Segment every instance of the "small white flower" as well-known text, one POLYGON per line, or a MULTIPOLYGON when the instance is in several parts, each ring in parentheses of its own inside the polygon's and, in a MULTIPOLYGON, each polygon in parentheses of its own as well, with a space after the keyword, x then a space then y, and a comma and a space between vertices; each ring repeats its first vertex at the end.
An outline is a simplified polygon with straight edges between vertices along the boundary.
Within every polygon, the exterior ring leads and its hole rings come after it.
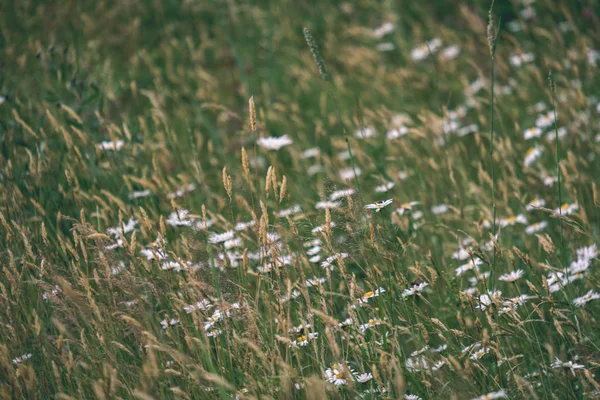
POLYGON ((577 298, 573 300, 574 305, 578 307, 582 307, 586 305, 589 302, 593 300, 600 299, 600 294, 591 290, 583 296, 577 298))
POLYGON ((547 221, 542 221, 528 226, 525 230, 526 234, 530 235, 534 234, 543 230, 547 227, 548 223, 547 221))
POLYGON ((409 129, 404 126, 402 126, 398 128, 393 128, 388 131, 386 135, 387 140, 392 140, 397 139, 408 134, 408 130, 409 129))
POLYGON ((456 269, 456 276, 460 276, 461 275, 465 272, 470 270, 474 270, 478 271, 478 266, 482 264, 484 262, 480 259, 478 258, 474 258, 467 263, 462 265, 457 268, 456 269))
POLYGON ((540 207, 544 207, 546 204, 545 200, 540 198, 536 198, 527 204, 526 209, 528 211, 532 211, 540 207))
POLYGON ((516 216, 512 216, 505 219, 500 219, 498 222, 500 226, 504 228, 505 227, 515 225, 516 223, 527 224, 527 220, 525 216, 523 214, 519 214, 516 216))
POLYGON ((26 353, 21 356, 17 357, 11 361, 13 362, 12 363, 16 365, 25 361, 31 358, 32 356, 32 354, 30 353, 26 353))
POLYGON ((394 31, 395 27, 393 23, 391 22, 386 22, 372 32, 374 37, 379 39, 388 34, 394 31))
POLYGON ((356 167, 354 168, 345 168, 339 171, 339 175, 342 180, 347 181, 353 179, 354 179, 356 173, 356 176, 360 176, 362 172, 360 168, 356 167))
POLYGON ((423 282, 416 285, 414 285, 409 288, 404 290, 402 294, 402 297, 406 297, 414 295, 423 291, 429 284, 427 282, 423 282))
POLYGON ((215 244, 224 242, 233 239, 235 235, 235 231, 230 230, 219 234, 220 233, 211 233, 208 239, 210 243, 215 244))
POLYGON ((120 140, 115 140, 117 141, 108 141, 100 142, 102 143, 96 145, 98 149, 108 151, 108 150, 115 151, 119 151, 124 145, 124 141, 120 140))
POLYGON ((510 56, 509 61, 512 66, 519 67, 524 64, 530 63, 531 62, 535 60, 535 55, 532 53, 527 53, 519 54, 515 53, 510 56))
POLYGON ((327 381, 337 386, 343 386, 347 384, 347 378, 352 379, 352 374, 347 371, 347 368, 342 365, 338 364, 334 364, 331 368, 328 368, 325 372, 325 377, 327 381))
POLYGON ((573 363, 573 361, 564 362, 557 358, 555 358, 555 360, 551 365, 552 369, 563 368, 567 370, 571 370, 570 371, 574 377, 575 375, 575 370, 580 369, 584 369, 585 367, 584 365, 573 363))
POLYGON ((352 188, 347 188, 349 189, 344 189, 335 191, 330 194, 329 199, 331 201, 336 201, 342 198, 349 197, 347 196, 352 196, 355 192, 356 191, 352 188))
POLYGON ((163 329, 167 329, 169 327, 176 325, 180 322, 178 319, 174 319, 168 320, 166 319, 161 321, 161 326, 162 324, 163 329))
POLYGON ((452 60, 456 58, 460 53, 460 46, 456 45, 453 45, 446 47, 442 50, 441 55, 444 60, 452 60))
POLYGON ((536 161, 543 153, 543 148, 540 146, 534 146, 528 150, 524 159, 524 164, 527 168, 528 167, 536 161))
POLYGON ((387 192, 392 189, 395 185, 393 182, 387 182, 387 183, 380 185, 375 188, 375 191, 379 193, 383 193, 387 192))
POLYGON ((524 271, 520 269, 519 270, 513 271, 507 274, 501 275, 498 279, 502 281, 509 282, 514 282, 519 279, 524 275, 524 271))
POLYGON ((572 214, 579 209, 578 203, 574 203, 570 204, 566 203, 561 206, 561 207, 554 210, 556 214, 565 215, 570 215, 572 214))
POLYGON ((388 199, 384 201, 378 201, 374 203, 369 204, 364 207, 366 209, 375 209, 376 212, 379 212, 380 210, 393 202, 393 199, 388 199))
POLYGON ((268 137, 260 138, 257 142, 258 145, 268 150, 278 150, 285 146, 292 144, 294 142, 286 135, 278 137, 268 137))
POLYGON ((436 215, 440 215, 445 213, 448 212, 449 208, 448 205, 441 203, 443 204, 440 204, 432 206, 431 211, 436 215))
POLYGON ((305 159, 317 157, 320 153, 320 149, 318 148, 310 148, 312 149, 308 149, 303 152, 303 158, 305 158, 305 159))
POLYGON ((541 129, 537 127, 531 127, 533 128, 529 128, 524 131, 524 138, 527 140, 534 138, 540 137, 542 134, 543 133, 541 129))
POLYGON ((376 135, 376 130, 372 127, 365 127, 361 129, 358 129, 355 133, 355 137, 359 139, 365 139, 373 137, 376 135))
POLYGON ((341 202, 331 201, 320 201, 316 203, 315 208, 318 209, 335 209, 341 207, 342 203, 341 202))
POLYGON ((376 47, 378 51, 383 52, 387 52, 392 51, 395 49, 395 45, 393 43, 389 42, 385 42, 383 43, 379 43, 376 47))
POLYGON ((477 397, 472 399, 473 400, 490 400, 504 398, 508 398, 507 393, 506 395, 505 389, 501 389, 500 391, 488 393, 488 394, 477 397))
POLYGON ((404 397, 405 400, 422 400, 422 398, 414 394, 405 394, 404 397))
POLYGON ((417 201, 411 201, 409 202, 408 202, 401 204, 399 208, 396 209, 396 212, 400 215, 404 215, 404 213, 408 210, 412 210, 413 207, 419 204, 419 202, 417 201))
POLYGON ((145 190, 140 191, 136 191, 129 193, 129 199, 132 199, 143 198, 151 195, 152 193, 149 188, 145 190))

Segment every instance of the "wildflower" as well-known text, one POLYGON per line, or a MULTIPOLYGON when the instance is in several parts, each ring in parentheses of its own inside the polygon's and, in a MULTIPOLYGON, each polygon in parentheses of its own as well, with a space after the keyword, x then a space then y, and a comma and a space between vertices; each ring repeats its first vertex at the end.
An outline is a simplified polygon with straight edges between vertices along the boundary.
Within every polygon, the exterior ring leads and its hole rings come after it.
POLYGON ((203 311, 207 310, 213 306, 207 299, 204 299, 196 303, 184 306, 184 311, 189 314, 197 310, 203 311))
POLYGON ((405 215, 403 214, 408 210, 412 210, 412 207, 419 204, 419 202, 417 201, 409 201, 411 202, 406 202, 401 205, 400 206, 400 207, 396 209, 396 212, 401 215, 405 215))
POLYGON ((542 134, 543 133, 541 129, 537 127, 533 127, 525 130, 524 134, 524 138, 527 140, 534 138, 540 137, 542 134))
MULTIPOLYGON (((325 223, 324 225, 316 227, 311 230, 312 233, 316 233, 323 232, 325 229, 325 223)), ((335 222, 332 221, 329 225, 330 228, 332 228, 336 226, 335 222)))
POLYGON ((12 363, 16 365, 25 361, 31 358, 32 356, 32 354, 30 353, 26 353, 21 356, 17 357, 11 361, 13 362, 12 363))
POLYGON ((551 142, 555 140, 556 138, 556 133, 558 133, 558 138, 560 139, 564 138, 567 134, 568 132, 566 128, 565 127, 561 127, 555 132, 551 132, 547 133, 546 138, 547 140, 551 142))
POLYGON ((167 198, 169 199, 173 199, 184 196, 185 193, 188 192, 195 190, 196 186, 196 185, 192 183, 187 185, 182 186, 175 191, 175 192, 167 194, 167 198))
POLYGON ((255 219, 247 222, 238 222, 235 227, 235 231, 242 231, 247 229, 250 227, 254 226, 256 223, 255 219))
POLYGON ((404 397, 405 400, 422 400, 422 398, 414 394, 405 394, 404 397))
POLYGON ((407 358, 405 365, 406 367, 409 371, 414 372, 421 370, 428 370, 429 368, 429 363, 425 357, 417 357, 415 358, 407 358))
POLYGON ((573 363, 573 361, 564 362, 557 358, 555 358, 555 361, 550 366, 554 369, 563 368, 566 370, 570 370, 574 377, 575 375, 575 370, 580 369, 584 369, 585 367, 584 365, 573 363))
POLYGON ((479 126, 476 124, 471 124, 462 127, 458 129, 456 129, 456 132, 458 136, 463 137, 471 133, 475 133, 479 130, 479 126))
POLYGON ((507 23, 508 30, 509 29, 513 34, 522 30, 522 26, 520 22, 517 20, 513 20, 507 23))
POLYGON ((352 196, 355 192, 356 191, 352 188, 347 188, 349 189, 344 189, 335 191, 330 194, 329 199, 331 201, 335 201, 345 197, 352 196))
POLYGON ((307 171, 310 176, 312 176, 316 174, 324 171, 324 169, 322 165, 316 164, 311 166, 310 166, 307 171))
POLYGON ((488 294, 483 294, 479 296, 479 303, 474 307, 483 311, 485 310, 496 301, 498 300, 501 295, 502 292, 497 290, 493 292, 488 292, 488 294))
POLYGON ((151 195, 152 193, 149 188, 145 190, 140 191, 136 191, 129 193, 129 199, 134 199, 146 197, 151 195))
POLYGON ((127 233, 132 232, 138 224, 138 222, 136 219, 130 218, 126 224, 123 224, 123 226, 111 227, 106 230, 107 235, 113 236, 115 239, 119 239, 121 234, 124 235, 127 233))
POLYGON ((514 271, 507 274, 501 275, 498 279, 502 281, 509 282, 514 282, 520 278, 524 275, 524 271, 520 269, 515 271, 514 271))
POLYGON ((542 221, 528 226, 525 230, 525 232, 529 235, 539 232, 543 230, 547 227, 548 223, 547 221, 542 221))
POLYGON ((375 191, 379 193, 383 193, 388 191, 392 189, 395 185, 393 182, 387 182, 387 183, 380 185, 375 188, 375 191))
POLYGON ((380 287, 374 291, 369 291, 365 293, 362 297, 358 299, 358 304, 363 304, 368 303, 369 299, 375 297, 377 297, 386 291, 385 290, 384 288, 380 287))
POLYGON ((435 353, 439 353, 446 350, 448 346, 446 345, 448 344, 443 344, 435 348, 431 349, 431 352, 435 353))
POLYGON ((167 329, 169 327, 179 324, 180 321, 178 319, 174 319, 168 320, 166 319, 161 321, 161 326, 162 324, 163 329, 167 329))
POLYGON ((526 209, 528 211, 532 211, 536 209, 536 208, 543 207, 547 204, 546 203, 544 199, 536 198, 527 204, 526 209))
POLYGON ((388 199, 384 201, 378 201, 374 203, 366 205, 364 208, 367 209, 375 209, 376 212, 379 212, 380 210, 393 202, 393 199, 388 199))
POLYGON ((469 358, 472 360, 478 360, 485 356, 485 355, 489 353, 490 349, 489 347, 482 347, 480 348, 471 354, 469 358))
POLYGON ((148 249, 143 249, 139 252, 147 258, 147 260, 156 260, 154 259, 162 260, 167 258, 169 256, 162 249, 158 248, 146 248, 148 249))
POLYGON ((586 305, 589 302, 593 300, 600 299, 600 293, 595 292, 591 290, 583 296, 577 298, 573 300, 574 305, 578 307, 582 307, 586 305))
POLYGON ((371 319, 365 324, 363 324, 359 326, 360 331, 363 333, 367 330, 375 326, 377 326, 381 324, 382 322, 381 320, 375 319, 371 319))
POLYGON ((257 144, 262 147, 268 150, 278 150, 285 146, 292 144, 294 142, 286 135, 278 137, 264 137, 257 140, 257 144))
POLYGON ((405 289, 402 294, 402 297, 406 297, 410 296, 415 295, 421 292, 429 285, 427 282, 423 282, 412 286, 408 289, 405 289))
POLYGON ((205 219, 207 220, 203 220, 195 221, 197 222, 193 225, 193 229, 198 230, 205 230, 214 225, 214 220, 212 219, 205 219))
POLYGON ((515 225, 516 223, 527 224, 527 220, 525 216, 523 214, 519 214, 516 216, 512 216, 505 219, 500 219, 498 222, 500 226, 504 228, 505 227, 515 225))
POLYGON ((478 258, 474 258, 467 263, 462 265, 457 268, 456 269, 456 276, 460 276, 461 275, 465 272, 470 270, 474 270, 478 271, 478 266, 482 264, 484 262, 480 259, 478 258))
POLYGON ((353 179, 356 173, 356 177, 361 175, 361 169, 357 167, 355 168, 345 168, 339 171, 339 175, 341 179, 345 181, 353 179))
POLYGON ((456 58, 460 53, 460 46, 456 45, 453 45, 446 47, 442 50, 441 55, 444 60, 452 60, 456 58))
POLYGON ((438 215, 440 215, 446 213, 449 209, 447 205, 443 203, 433 206, 432 206, 431 210, 433 214, 438 215))
POLYGON ((337 386, 343 386, 347 384, 347 380, 348 378, 352 380, 352 376, 347 370, 347 368, 342 365, 338 364, 334 364, 331 368, 328 368, 325 372, 325 377, 327 381, 337 386))
POLYGON ((385 52, 391 51, 395 49, 395 47, 393 43, 389 42, 385 42, 383 43, 379 43, 376 47, 378 51, 385 52))
POLYGON ((488 394, 477 397, 472 399, 473 400, 490 400, 504 398, 508 398, 507 393, 506 395, 505 389, 501 389, 500 391, 488 393, 488 394))
POLYGON ((418 46, 411 51, 411 58, 415 61, 421 61, 428 57, 430 53, 433 54, 438 50, 441 45, 441 41, 438 37, 431 40, 418 46))
POLYGON ((324 269, 328 268, 333 271, 333 262, 338 260, 338 258, 343 259, 347 258, 350 255, 347 253, 338 253, 328 257, 326 260, 321 263, 321 267, 324 269))
POLYGON ((388 34, 394 31, 395 27, 393 23, 391 22, 386 22, 372 32, 374 37, 379 39, 388 34))
POLYGON ((529 149, 526 153, 526 155, 524 159, 524 164, 527 168, 541 156, 543 152, 543 148, 540 146, 534 146, 529 149))
POLYGON ((108 150, 115 151, 119 151, 124 145, 124 141, 120 140, 115 140, 117 141, 104 141, 99 144, 95 145, 98 149, 108 151, 108 150))
POLYGON ((214 244, 221 243, 234 238, 235 232, 230 230, 219 234, 220 233, 211 233, 208 239, 210 243, 214 244))
POLYGON ((519 67, 523 65, 531 62, 535 60, 535 55, 532 53, 517 54, 515 53, 510 56, 509 61, 512 66, 519 67))
POLYGON ((306 287, 310 287, 317 286, 327 281, 327 278, 323 277, 319 278, 317 277, 314 277, 310 278, 305 281, 305 285, 306 287))
POLYGON ((305 158, 305 159, 317 157, 320 153, 320 149, 318 148, 312 148, 305 150, 303 153, 303 158, 305 158))
POLYGON ((241 400, 243 395, 246 393, 248 393, 248 389, 244 388, 242 388, 236 392, 236 400, 241 400))
POLYGON ((585 247, 580 248, 576 250, 576 253, 579 260, 584 260, 588 261, 594 259, 598 254, 597 246, 594 243, 593 245, 585 247))
POLYGON ((365 139, 373 137, 376 135, 376 130, 372 127, 365 127, 361 129, 358 129, 355 133, 355 137, 359 139, 365 139))
POLYGON ((297 214, 302 212, 300 205, 294 205, 293 207, 282 210, 281 210, 277 213, 277 217, 284 218, 291 215, 297 214))
POLYGON ((539 115, 535 123, 537 128, 544 129, 550 127, 555 121, 554 111, 549 111, 548 113, 539 115))
POLYGON ((185 209, 180 209, 182 210, 175 211, 171 213, 166 221, 168 225, 173 226, 191 226, 193 222, 189 215, 189 210, 185 209))
POLYGON ((429 350, 429 346, 428 345, 424 347, 411 353, 411 357, 415 357, 422 354, 428 350, 429 350))
POLYGON ((390 129, 387 133, 386 136, 387 140, 392 140, 397 139, 408 134, 408 130, 409 129, 404 126, 400 126, 402 127, 390 129))
POLYGON ((288 346, 291 347, 302 347, 307 346, 310 340, 314 340, 318 338, 318 333, 307 333, 309 334, 299 336, 288 346))
POLYGON ((561 206, 561 207, 554 210, 556 214, 566 215, 570 215, 572 214, 579 209, 579 207, 577 203, 568 204, 570 203, 566 203, 561 206))
POLYGON ((373 379, 373 377, 372 373, 363 373, 361 374, 357 374, 355 375, 355 379, 360 383, 365 383, 373 379))

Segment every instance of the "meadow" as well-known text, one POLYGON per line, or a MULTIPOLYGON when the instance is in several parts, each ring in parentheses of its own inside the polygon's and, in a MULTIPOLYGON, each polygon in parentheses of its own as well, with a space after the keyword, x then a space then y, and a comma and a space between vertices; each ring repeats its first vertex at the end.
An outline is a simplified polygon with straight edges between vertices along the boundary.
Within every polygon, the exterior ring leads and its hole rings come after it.
POLYGON ((597 245, 600 238, 600 4, 593 0, 400 1, 72 0, 4 0, 0 4, 0 399, 498 399, 600 399, 600 276, 597 245))

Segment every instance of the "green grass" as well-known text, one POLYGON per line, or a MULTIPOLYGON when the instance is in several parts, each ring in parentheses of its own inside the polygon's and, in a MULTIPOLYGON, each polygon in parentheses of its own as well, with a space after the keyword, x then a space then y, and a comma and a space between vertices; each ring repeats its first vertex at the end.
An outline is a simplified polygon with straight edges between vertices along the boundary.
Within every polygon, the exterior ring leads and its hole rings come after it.
POLYGON ((487 36, 489 4, 478 2, 266 2, 146 1, 5 1, 0 6, 0 253, 0 398, 38 399, 159 399, 270 398, 277 399, 368 398, 470 399, 500 390, 509 399, 594 398, 600 396, 599 271, 595 249, 600 233, 597 177, 600 166, 599 6, 592 2, 535 2, 531 19, 520 2, 497 1, 492 11, 499 28, 493 62, 487 36), (293 142, 277 150, 265 150, 260 139, 286 135, 293 142), (389 21, 394 28, 378 39, 373 31, 389 21), (393 202, 377 212, 368 204, 393 198, 393 202), (498 279, 512 271, 522 275, 512 283, 498 279), (506 303, 522 295, 530 296, 516 308, 506 303), (539 136, 524 138, 536 124, 542 127, 539 136), (537 197, 546 203, 531 210, 527 205, 537 197), (461 47, 457 57, 449 57, 452 44, 461 47), (256 111, 251 117, 249 98, 253 97, 256 111), (370 373, 370 379, 361 383, 357 375, 370 373), (547 224, 534 233, 534 223, 547 224))

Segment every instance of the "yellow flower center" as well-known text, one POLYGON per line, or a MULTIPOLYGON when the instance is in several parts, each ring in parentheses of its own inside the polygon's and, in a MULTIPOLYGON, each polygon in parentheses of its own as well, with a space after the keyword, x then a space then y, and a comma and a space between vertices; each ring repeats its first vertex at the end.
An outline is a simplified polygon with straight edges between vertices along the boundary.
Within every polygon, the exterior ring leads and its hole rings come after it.
POLYGON ((365 293, 363 297, 363 299, 370 298, 368 297, 372 297, 374 296, 374 292, 372 291, 368 291, 370 292, 365 293))

